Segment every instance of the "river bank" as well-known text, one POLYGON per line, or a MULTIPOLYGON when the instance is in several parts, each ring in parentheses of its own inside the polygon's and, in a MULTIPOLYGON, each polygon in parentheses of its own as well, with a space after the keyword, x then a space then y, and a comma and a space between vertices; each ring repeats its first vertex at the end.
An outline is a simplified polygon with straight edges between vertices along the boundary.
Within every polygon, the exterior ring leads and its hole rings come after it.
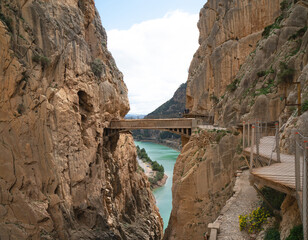
MULTIPOLYGON (((145 175, 149 178, 154 178, 156 173, 148 163, 144 162, 140 159, 137 156, 137 160, 139 165, 144 171, 145 175)), ((156 189, 157 188, 161 187, 165 185, 168 178, 168 177, 165 173, 163 177, 163 178, 155 183, 156 184, 152 184, 152 190, 156 189)))
POLYGON ((166 178, 166 183, 161 187, 154 189, 153 192, 156 200, 156 204, 159 209, 160 214, 163 219, 164 223, 164 230, 167 227, 172 207, 172 181, 173 171, 174 165, 179 154, 179 151, 175 151, 174 149, 156 143, 135 141, 135 144, 141 148, 145 148, 148 154, 151 159, 156 161, 160 164, 162 164, 165 170, 165 174, 170 177, 166 178))

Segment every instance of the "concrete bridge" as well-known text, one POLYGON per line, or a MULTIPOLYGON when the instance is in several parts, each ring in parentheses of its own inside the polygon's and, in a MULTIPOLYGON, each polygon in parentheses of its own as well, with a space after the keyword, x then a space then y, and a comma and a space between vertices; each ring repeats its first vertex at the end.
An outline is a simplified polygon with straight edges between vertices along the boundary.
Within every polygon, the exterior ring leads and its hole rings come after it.
POLYGON ((173 118, 169 119, 134 119, 112 120, 109 126, 106 130, 106 135, 110 135, 116 132, 123 130, 149 129, 156 130, 168 131, 177 134, 181 135, 182 139, 182 146, 184 146, 189 139, 194 129, 202 123, 198 120, 193 118, 173 118))

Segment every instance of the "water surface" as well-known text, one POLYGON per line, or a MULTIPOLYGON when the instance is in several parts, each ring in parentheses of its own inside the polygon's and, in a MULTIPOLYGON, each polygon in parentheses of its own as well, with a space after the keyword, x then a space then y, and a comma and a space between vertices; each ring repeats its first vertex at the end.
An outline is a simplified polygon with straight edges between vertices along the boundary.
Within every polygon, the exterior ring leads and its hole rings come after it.
POLYGON ((172 207, 172 181, 173 171, 174 165, 179 154, 179 152, 168 147, 154 143, 148 142, 143 142, 135 141, 135 144, 139 146, 141 150, 143 147, 152 161, 156 161, 164 166, 165 173, 168 177, 166 184, 162 187, 158 188, 153 191, 154 197, 155 195, 157 205, 159 209, 161 217, 163 218, 164 225, 164 229, 167 227, 172 207))

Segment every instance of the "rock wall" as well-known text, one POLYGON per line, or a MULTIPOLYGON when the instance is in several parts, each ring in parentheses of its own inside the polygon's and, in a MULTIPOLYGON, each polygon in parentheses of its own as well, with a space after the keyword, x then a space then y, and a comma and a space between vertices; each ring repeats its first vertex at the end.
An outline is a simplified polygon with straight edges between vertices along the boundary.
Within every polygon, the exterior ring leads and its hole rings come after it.
POLYGON ((287 195, 281 206, 281 210, 282 218, 280 225, 280 239, 285 240, 290 234, 290 230, 295 226, 301 225, 302 224, 301 219, 300 210, 299 210, 296 198, 293 197, 289 195, 287 195))
POLYGON ((194 114, 214 115, 212 108, 220 97, 224 95, 227 85, 231 83, 248 55, 254 50, 264 28, 266 26, 274 22, 275 18, 279 16, 280 12, 280 5, 281 0, 246 0, 242 1, 216 0, 209 0, 201 10, 198 25, 200 33, 199 41, 200 47, 194 55, 190 66, 187 84, 187 93, 186 106, 194 114))
POLYGON ((172 192, 173 200, 173 206, 168 226, 165 233, 164 238, 169 240, 173 239, 180 240, 192 239, 197 240, 203 240, 205 231, 207 233, 207 225, 215 220, 228 199, 232 196, 236 170, 244 164, 239 154, 240 152, 240 138, 230 133, 223 132, 219 133, 202 131, 197 134, 192 136, 189 142, 183 148, 175 164, 174 171, 172 192))
MULTIPOLYGON (((236 126, 244 120, 258 119, 265 122, 275 121, 279 120, 281 125, 286 124, 281 134, 281 147, 284 152, 292 152, 292 131, 297 128, 307 137, 307 111, 298 118, 295 110, 285 104, 297 103, 297 87, 290 82, 300 82, 302 92, 301 97, 303 103, 308 101, 307 89, 308 83, 307 77, 308 47, 308 6, 306 1, 267 1, 241 1, 209 0, 201 10, 198 26, 200 31, 199 47, 191 63, 187 85, 187 93, 186 106, 193 113, 214 116, 214 123, 223 126, 236 126)), ((232 175, 238 163, 235 156, 226 152, 236 148, 237 141, 229 139, 230 147, 224 147, 222 151, 215 151, 215 146, 206 143, 203 138, 199 139, 200 143, 206 150, 201 151, 197 146, 199 142, 193 137, 189 143, 185 146, 175 166, 173 182, 173 208, 166 234, 164 239, 202 239, 208 223, 214 220, 214 215, 218 213, 230 194, 222 185, 232 183, 232 175)), ((288 217, 287 208, 284 213, 288 217)), ((220 150, 220 144, 216 146, 220 150)))
POLYGON ((92 0, 44 0, 5 0, 0 2, 0 184, 0 239, 160 239, 162 234, 162 221, 145 176, 137 171, 135 147, 131 135, 125 133, 113 138, 104 138, 103 131, 111 119, 123 117, 129 110, 127 91, 123 78, 107 48, 107 37, 92 0))

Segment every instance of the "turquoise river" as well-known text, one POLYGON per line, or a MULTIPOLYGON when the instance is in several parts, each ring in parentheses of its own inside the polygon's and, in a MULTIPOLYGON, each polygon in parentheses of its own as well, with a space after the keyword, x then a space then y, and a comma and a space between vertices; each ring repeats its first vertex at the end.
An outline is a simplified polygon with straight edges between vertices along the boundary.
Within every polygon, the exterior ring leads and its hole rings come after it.
POLYGON ((141 149, 144 148, 149 156, 153 161, 157 161, 158 163, 164 165, 165 173, 168 177, 166 184, 163 186, 154 190, 153 192, 156 199, 156 202, 163 220, 164 224, 164 229, 167 227, 172 207, 172 181, 173 171, 174 165, 179 154, 179 152, 165 146, 149 142, 143 142, 135 141, 135 144, 139 146, 141 149))

